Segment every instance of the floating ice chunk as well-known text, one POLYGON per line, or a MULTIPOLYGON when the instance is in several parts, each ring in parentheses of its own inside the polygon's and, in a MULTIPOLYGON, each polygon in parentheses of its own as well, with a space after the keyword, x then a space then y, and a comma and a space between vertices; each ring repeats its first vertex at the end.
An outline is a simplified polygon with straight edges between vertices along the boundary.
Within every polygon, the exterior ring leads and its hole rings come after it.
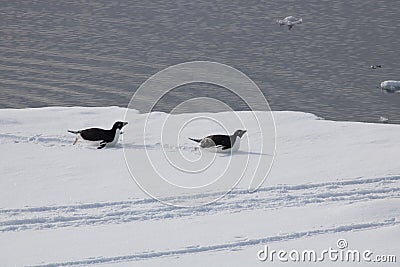
POLYGON ((296 18, 293 16, 289 16, 283 19, 280 19, 276 21, 280 26, 285 25, 289 27, 289 29, 290 31, 293 26, 293 25, 302 23, 303 20, 300 18, 301 19, 296 18))
POLYGON ((400 81, 389 80, 387 81, 381 82, 381 89, 390 92, 396 92, 400 93, 400 81))

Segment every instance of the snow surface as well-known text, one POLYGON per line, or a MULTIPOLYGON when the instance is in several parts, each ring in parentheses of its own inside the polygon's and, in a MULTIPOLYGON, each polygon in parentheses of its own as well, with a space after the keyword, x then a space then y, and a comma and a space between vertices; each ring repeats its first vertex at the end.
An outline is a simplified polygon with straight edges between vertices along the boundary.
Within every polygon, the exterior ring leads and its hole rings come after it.
MULTIPOLYGON (((0 250, 0 266, 249 266, 284 265, 299 266, 322 265, 322 263, 294 262, 260 262, 256 253, 266 245, 275 250, 310 249, 321 250, 336 246, 337 239, 345 238, 349 249, 370 250, 376 254, 397 256, 397 263, 368 263, 368 266, 398 266, 400 259, 399 249, 400 223, 400 165, 398 161, 400 137, 399 125, 325 121, 311 114, 296 112, 273 112, 276 125, 276 154, 270 173, 260 189, 251 194, 247 189, 252 173, 246 172, 234 190, 210 205, 182 208, 162 204, 145 194, 133 180, 126 165, 124 154, 130 167, 140 169, 145 165, 144 150, 166 174, 174 174, 163 162, 166 154, 173 157, 176 153, 197 157, 196 145, 185 137, 200 137, 218 130, 216 126, 207 127, 204 122, 198 122, 198 126, 184 130, 182 138, 164 137, 162 142, 158 131, 168 117, 175 126, 196 116, 210 116, 229 123, 231 113, 170 115, 162 113, 151 113, 145 137, 142 130, 147 115, 130 110, 129 123, 124 129, 123 142, 113 148, 98 150, 81 142, 73 147, 74 136, 65 131, 94 127, 110 128, 114 121, 124 119, 126 109, 115 107, 97 108, 65 107, 15 110, 9 109, 0 110, 0 250)), ((237 112, 238 116, 250 122, 239 152, 231 156, 217 155, 207 173, 197 177, 199 184, 214 178, 220 170, 219 166, 249 158, 249 169, 261 155, 266 169, 273 156, 274 144, 265 144, 270 153, 261 153, 252 143, 260 141, 259 129, 248 120, 252 112, 237 112)), ((217 189, 195 195, 177 195, 172 191, 170 199, 189 202, 225 193, 217 189)), ((325 266, 365 266, 367 263, 338 263, 326 261, 325 266)), ((231 164, 229 168, 239 173, 240 164, 231 164)), ((227 130, 232 133, 237 126, 228 123, 227 130)), ((181 177, 175 177, 177 183, 183 183, 181 177)))

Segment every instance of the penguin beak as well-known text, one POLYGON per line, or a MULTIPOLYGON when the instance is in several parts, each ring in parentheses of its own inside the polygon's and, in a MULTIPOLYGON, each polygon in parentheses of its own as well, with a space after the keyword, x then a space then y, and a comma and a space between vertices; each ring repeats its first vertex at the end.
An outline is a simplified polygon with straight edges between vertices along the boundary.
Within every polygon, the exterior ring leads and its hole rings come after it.
POLYGON ((127 125, 129 123, 127 122, 123 122, 123 126, 127 125))
POLYGON ((239 134, 238 135, 241 139, 242 137, 247 131, 248 130, 241 130, 239 134))

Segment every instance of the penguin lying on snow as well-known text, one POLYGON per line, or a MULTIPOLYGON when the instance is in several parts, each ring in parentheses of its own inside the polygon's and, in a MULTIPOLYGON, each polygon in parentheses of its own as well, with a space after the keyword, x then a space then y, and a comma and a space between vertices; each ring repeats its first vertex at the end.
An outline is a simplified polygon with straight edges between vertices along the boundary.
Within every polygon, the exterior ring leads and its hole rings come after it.
POLYGON ((101 149, 107 146, 114 146, 118 141, 120 133, 122 134, 121 130, 124 126, 128 124, 128 122, 117 121, 110 130, 108 130, 97 128, 91 128, 82 130, 74 131, 68 130, 68 132, 78 135, 77 136, 73 144, 74 146, 77 142, 79 137, 83 139, 92 143, 98 145, 97 149, 101 149))
POLYGON ((198 143, 199 143, 201 148, 208 149, 215 149, 217 153, 218 152, 225 152, 225 153, 238 151, 238 150, 240 146, 241 137, 248 131, 245 130, 236 130, 233 135, 211 135, 204 138, 200 139, 189 138, 189 139, 198 143))

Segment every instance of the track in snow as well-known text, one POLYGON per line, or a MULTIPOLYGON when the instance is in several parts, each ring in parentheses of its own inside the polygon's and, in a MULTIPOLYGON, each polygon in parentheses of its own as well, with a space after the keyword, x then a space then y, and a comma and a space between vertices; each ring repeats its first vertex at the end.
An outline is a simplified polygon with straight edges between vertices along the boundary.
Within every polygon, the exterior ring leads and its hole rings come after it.
POLYGON ((284 235, 280 235, 258 238, 226 243, 204 246, 193 246, 180 249, 155 252, 146 252, 134 254, 109 257, 102 257, 92 258, 75 261, 70 261, 51 263, 40 265, 35 265, 30 267, 46 267, 69 266, 84 266, 111 263, 115 263, 136 261, 159 258, 162 257, 174 257, 198 253, 216 251, 231 251, 245 248, 249 246, 261 245, 282 241, 294 240, 302 238, 334 233, 341 233, 359 230, 367 230, 398 225, 400 224, 399 222, 393 219, 377 222, 371 222, 356 224, 342 225, 333 227, 307 231, 289 233, 284 235))
MULTIPOLYGON (((40 134, 22 135, 7 133, 0 134, 0 144, 12 143, 17 144, 28 144, 26 143, 40 145, 46 147, 73 147, 73 143, 75 136, 71 134, 67 135, 51 136, 40 134)), ((158 143, 146 145, 138 144, 134 144, 124 143, 123 146, 120 142, 110 149, 137 149, 158 150, 162 150, 175 151, 182 150, 193 151, 195 148, 195 146, 183 146, 164 144, 158 143)), ((84 149, 97 149, 95 147, 88 145, 81 141, 77 143, 76 147, 80 147, 84 149)))
MULTIPOLYGON (((120 224, 138 221, 173 219, 182 217, 199 216, 219 213, 232 213, 247 210, 259 209, 264 210, 287 207, 298 207, 315 204, 346 203, 384 199, 400 198, 400 176, 349 180, 333 182, 296 185, 286 185, 260 188, 256 193, 250 193, 246 190, 235 190, 217 202, 204 206, 192 208, 178 208, 161 204, 157 201, 152 199, 132 200, 116 202, 105 202, 58 206, 48 206, 17 209, 0 209, 0 232, 37 230, 94 225, 120 224)), ((180 200, 192 201, 193 197, 198 198, 206 197, 204 194, 195 196, 180 196, 180 200)), ((220 192, 215 192, 207 195, 220 194, 220 192)))

